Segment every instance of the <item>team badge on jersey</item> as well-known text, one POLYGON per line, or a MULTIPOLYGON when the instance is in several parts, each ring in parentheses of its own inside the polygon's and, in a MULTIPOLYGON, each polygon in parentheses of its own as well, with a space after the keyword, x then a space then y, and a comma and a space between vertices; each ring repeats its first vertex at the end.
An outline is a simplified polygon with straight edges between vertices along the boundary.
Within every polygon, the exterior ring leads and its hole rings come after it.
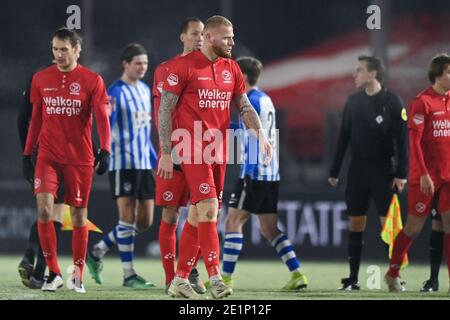
POLYGON ((174 86, 178 84, 178 76, 175 74, 172 73, 168 76, 167 81, 170 86, 174 86))
POLYGON ((79 93, 81 89, 80 84, 75 82, 69 85, 70 94, 75 95, 79 95, 79 93))
POLYGON ((227 70, 223 70, 222 73, 222 77, 224 81, 224 83, 231 83, 231 77, 232 79, 231 73, 227 70))

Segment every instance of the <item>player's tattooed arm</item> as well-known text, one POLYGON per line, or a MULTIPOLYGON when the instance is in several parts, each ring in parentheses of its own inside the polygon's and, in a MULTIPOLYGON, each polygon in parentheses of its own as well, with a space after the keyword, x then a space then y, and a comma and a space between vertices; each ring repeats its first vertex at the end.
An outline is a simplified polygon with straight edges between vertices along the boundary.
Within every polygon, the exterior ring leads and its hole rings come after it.
POLYGON ((247 127, 247 128, 252 129, 259 133, 261 128, 261 124, 260 119, 254 108, 252 106, 247 96, 245 93, 240 96, 236 98, 236 105, 237 105, 240 112, 240 115, 244 122, 247 127))
POLYGON ((163 154, 171 154, 171 145, 172 123, 172 113, 178 101, 179 97, 172 93, 163 90, 162 92, 160 106, 158 114, 158 131, 160 142, 161 149, 163 154))
POLYGON ((252 106, 246 94, 245 93, 238 97, 237 97, 235 102, 240 110, 240 115, 243 120, 245 124, 256 137, 258 137, 261 151, 262 149, 265 155, 264 162, 265 166, 269 164, 272 158, 272 147, 270 143, 267 139, 266 135, 262 127, 260 119, 256 111, 252 106))

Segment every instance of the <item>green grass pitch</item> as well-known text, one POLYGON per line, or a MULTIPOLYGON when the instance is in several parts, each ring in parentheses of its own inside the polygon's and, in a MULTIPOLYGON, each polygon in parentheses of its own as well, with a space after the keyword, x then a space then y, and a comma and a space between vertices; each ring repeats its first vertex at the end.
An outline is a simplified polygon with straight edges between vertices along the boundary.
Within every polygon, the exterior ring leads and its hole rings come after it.
MULTIPOLYGON (((368 279, 369 285, 377 287, 377 268, 368 269, 369 263, 362 264, 360 271, 360 278, 362 290, 358 292, 342 292, 335 290, 339 285, 339 279, 347 274, 347 265, 343 262, 317 262, 303 261, 302 268, 309 280, 309 285, 307 289, 301 292, 286 292, 279 290, 289 278, 288 269, 278 260, 247 260, 243 259, 238 263, 234 279, 235 283, 234 292, 230 299, 243 300, 270 300, 325 299, 449 299, 447 269, 442 265, 440 280, 440 293, 418 293, 422 283, 429 275, 428 266, 411 264, 403 273, 403 278, 407 283, 407 292, 399 294, 388 294, 383 278, 386 268, 386 263, 378 265, 380 271, 381 283, 381 289, 368 289, 367 284, 368 279)), ((18 275, 17 268, 20 256, 0 256, 0 299, 86 299, 90 300, 103 299, 109 300, 113 299, 160 300, 172 299, 165 294, 163 269, 159 260, 139 258, 135 262, 135 266, 138 273, 148 280, 154 282, 157 287, 147 290, 134 290, 122 287, 122 272, 119 257, 112 255, 106 259, 103 273, 104 279, 104 285, 97 285, 91 278, 89 272, 85 269, 84 280, 87 294, 77 294, 65 288, 61 289, 55 293, 45 293, 38 290, 31 290, 22 285, 18 275)), ((59 260, 65 281, 69 275, 64 272, 71 262, 71 258, 65 257, 59 260)), ((202 265, 199 270, 203 279, 206 279, 206 273, 202 265)), ((211 299, 208 293, 203 298, 211 299)))

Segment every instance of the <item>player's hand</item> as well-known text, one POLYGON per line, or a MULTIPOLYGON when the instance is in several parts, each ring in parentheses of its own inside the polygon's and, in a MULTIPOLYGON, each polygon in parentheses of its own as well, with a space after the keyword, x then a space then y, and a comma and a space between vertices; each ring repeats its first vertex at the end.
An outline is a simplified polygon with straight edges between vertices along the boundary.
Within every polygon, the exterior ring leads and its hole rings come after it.
POLYGON ((425 174, 420 177, 420 188, 421 192, 425 194, 427 196, 431 196, 433 195, 435 190, 434 183, 431 178, 429 174, 425 174))
POLYGON ((260 129, 259 140, 260 146, 259 144, 260 150, 264 151, 263 152, 263 157, 264 155, 263 161, 264 165, 269 165, 272 159, 272 147, 265 134, 260 129))
POLYGON ((34 166, 30 155, 27 155, 23 157, 22 164, 22 168, 24 176, 29 183, 33 186, 34 180, 34 166))
POLYGON ((328 180, 328 182, 332 187, 337 188, 338 186, 339 179, 334 177, 329 177, 328 180))
POLYGON ((403 190, 408 180, 399 178, 394 178, 392 186, 393 189, 396 188, 399 194, 400 193, 403 191, 403 190))
POLYGON ((108 170, 109 164, 110 153, 106 150, 100 149, 97 153, 96 158, 95 156, 94 168, 96 168, 96 171, 98 175, 102 175, 103 174, 108 170))
POLYGON ((164 179, 171 179, 173 175, 173 163, 172 158, 170 154, 162 154, 160 158, 158 166, 157 175, 164 179))

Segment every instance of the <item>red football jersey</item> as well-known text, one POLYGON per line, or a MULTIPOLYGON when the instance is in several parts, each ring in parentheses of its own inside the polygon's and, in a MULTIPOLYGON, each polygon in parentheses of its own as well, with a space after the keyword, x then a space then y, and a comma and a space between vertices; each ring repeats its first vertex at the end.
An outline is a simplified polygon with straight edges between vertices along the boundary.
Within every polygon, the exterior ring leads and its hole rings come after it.
POLYGON ((410 183, 420 183, 420 176, 428 172, 434 182, 450 181, 450 104, 448 95, 442 95, 436 92, 430 87, 418 95, 412 102, 410 106, 410 113, 408 127, 410 131, 410 146, 409 177, 410 183), (420 146, 418 149, 414 143, 414 137, 420 138, 420 146))
POLYGON ((101 148, 110 151, 110 129, 107 111, 108 99, 106 90, 102 77, 92 71, 78 64, 76 68, 69 72, 61 72, 55 64, 33 75, 30 98, 33 108, 33 112, 24 155, 30 155, 39 139, 39 150, 38 157, 48 159, 61 164, 76 165, 93 165, 94 159, 92 147, 92 111, 95 115, 101 148))
MULTIPOLYGON (((163 85, 163 90, 176 94, 179 98, 177 106, 177 111, 176 128, 183 128, 188 130, 193 141, 198 134, 199 124, 203 134, 209 129, 219 129, 225 138, 225 130, 229 128, 230 116, 230 107, 233 99, 245 93, 245 86, 242 73, 237 63, 231 59, 219 58, 214 61, 210 61, 200 50, 196 51, 172 61, 170 65, 170 69, 163 85), (194 125, 197 121, 196 134, 194 136, 194 125)), ((203 148, 211 142, 205 141, 202 144, 203 148)), ((226 143, 224 150, 226 153, 226 143)))

